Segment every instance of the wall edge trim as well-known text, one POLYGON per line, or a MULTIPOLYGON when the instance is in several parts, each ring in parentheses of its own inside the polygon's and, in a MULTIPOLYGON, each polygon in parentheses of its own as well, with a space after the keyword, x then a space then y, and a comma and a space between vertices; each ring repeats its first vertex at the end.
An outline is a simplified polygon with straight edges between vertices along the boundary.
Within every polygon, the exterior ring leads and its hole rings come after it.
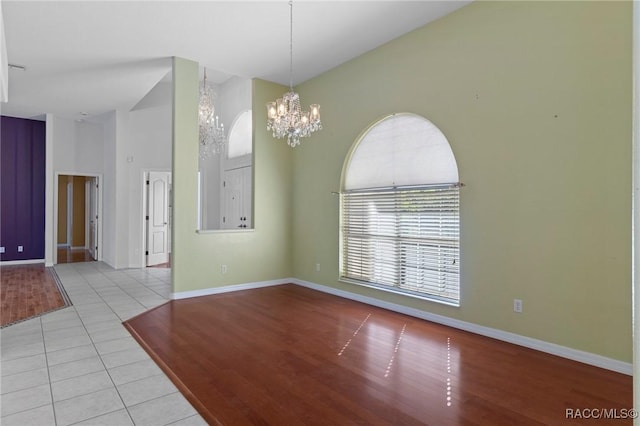
MULTIPOLYGON (((18 260, 0 261, 0 265, 6 266, 17 265, 34 264, 41 263, 45 263, 45 259, 28 259, 24 260, 18 260)), ((49 265, 44 265, 47 266, 51 266, 49 265)))
POLYGON ((294 279, 290 278, 286 279, 281 279, 237 284, 219 287, 215 287, 198 290, 189 291, 174 293, 171 294, 171 299, 176 300, 224 293, 245 290, 254 289, 278 285, 285 284, 294 283, 294 279))
POLYGON ((292 278, 291 282, 298 285, 386 309, 458 329, 525 347, 597 367, 632 376, 633 364, 600 355, 528 337, 505 331, 468 322, 385 301, 298 279, 292 278))
POLYGON ((304 287, 400 313, 421 319, 488 337, 575 361, 627 375, 632 375, 633 368, 632 364, 600 355, 528 337, 505 331, 468 322, 377 299, 315 283, 295 278, 286 278, 274 280, 254 282, 176 293, 172 293, 171 299, 175 300, 266 287, 290 283, 304 287))

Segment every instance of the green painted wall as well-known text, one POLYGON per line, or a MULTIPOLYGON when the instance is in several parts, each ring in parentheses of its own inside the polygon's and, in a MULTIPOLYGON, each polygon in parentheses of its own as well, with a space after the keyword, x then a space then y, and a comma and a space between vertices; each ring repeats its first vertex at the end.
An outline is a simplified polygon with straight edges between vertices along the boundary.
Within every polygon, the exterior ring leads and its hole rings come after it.
POLYGON ((628 362, 631 361, 631 74, 632 2, 477 2, 332 70, 298 87, 303 103, 320 103, 325 129, 295 149, 293 159, 293 276, 298 278, 628 362), (439 127, 448 138, 457 159, 461 180, 467 185, 461 192, 462 301, 459 309, 338 282, 338 245, 339 201, 331 192, 339 190, 344 157, 361 131, 384 115, 403 111, 421 114, 439 127), (524 313, 513 313, 513 298, 523 299, 524 313))
POLYGON ((291 266, 291 184, 292 180, 291 153, 285 144, 277 143, 266 130, 266 111, 265 106, 268 100, 281 96, 287 89, 278 85, 258 80, 254 82, 254 121, 259 124, 255 126, 254 171, 254 216, 255 230, 246 232, 196 233, 197 211, 198 132, 197 121, 198 89, 198 63, 175 57, 173 69, 174 99, 173 154, 173 208, 172 269, 173 291, 177 293, 235 284, 262 281, 290 277, 292 273, 291 266), (220 268, 224 263, 229 271, 223 275, 220 268))

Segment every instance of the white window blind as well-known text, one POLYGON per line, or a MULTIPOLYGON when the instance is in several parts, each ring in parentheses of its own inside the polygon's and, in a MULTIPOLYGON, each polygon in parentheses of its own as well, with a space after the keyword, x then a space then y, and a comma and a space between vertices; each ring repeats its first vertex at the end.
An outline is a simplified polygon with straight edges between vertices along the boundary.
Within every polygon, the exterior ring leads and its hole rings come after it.
POLYGON ((458 305, 459 299, 459 190, 457 186, 397 188, 375 191, 350 191, 342 194, 342 237, 342 278, 356 281, 363 284, 398 290, 419 296, 425 296, 458 305))
POLYGON ((459 190, 457 165, 451 148, 445 136, 434 124, 422 117, 412 114, 395 114, 380 121, 371 127, 357 142, 348 158, 343 177, 343 191, 341 197, 341 249, 340 274, 342 280, 424 298, 458 306, 460 301, 459 190))
POLYGON ((344 185, 345 190, 379 187, 458 182, 458 172, 455 158, 446 137, 434 124, 422 117, 411 114, 397 114, 379 122, 369 129, 358 143, 349 160, 349 167, 345 174, 344 185))

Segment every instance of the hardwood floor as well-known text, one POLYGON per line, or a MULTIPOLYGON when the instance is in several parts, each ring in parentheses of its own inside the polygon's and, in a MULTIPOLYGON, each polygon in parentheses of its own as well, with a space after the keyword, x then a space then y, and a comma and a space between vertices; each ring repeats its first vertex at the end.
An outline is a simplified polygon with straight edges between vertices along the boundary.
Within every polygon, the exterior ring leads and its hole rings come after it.
POLYGON ((294 285, 283 285, 258 289, 173 301, 125 322, 126 326, 210 424, 237 425, 265 424, 274 425, 339 425, 356 424, 379 425, 478 425, 631 424, 631 420, 566 419, 567 410, 586 409, 615 409, 619 414, 632 407, 632 378, 627 376, 312 290, 294 285))
POLYGON ((2 327, 67 306, 70 303, 58 286, 53 268, 45 268, 44 264, 3 266, 0 275, 0 323, 2 327))
POLYGON ((89 251, 85 249, 72 249, 68 247, 57 247, 57 262, 60 263, 90 262, 95 261, 89 251))

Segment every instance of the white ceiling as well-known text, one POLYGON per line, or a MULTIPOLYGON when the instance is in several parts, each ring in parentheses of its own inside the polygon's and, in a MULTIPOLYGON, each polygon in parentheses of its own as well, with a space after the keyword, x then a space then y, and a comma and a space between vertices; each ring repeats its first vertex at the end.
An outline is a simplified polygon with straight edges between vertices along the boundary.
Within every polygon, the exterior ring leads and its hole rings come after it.
MULTIPOLYGON (((26 118, 52 113, 69 118, 79 118, 82 111, 94 116, 118 108, 131 108, 170 71, 172 56, 192 59, 207 67, 207 80, 220 82, 233 75, 289 84, 289 4, 285 1, 48 1, 2 0, 8 62, 26 67, 25 71, 9 69, 9 101, 1 105, 1 114, 26 118)), ((297 0, 293 7, 294 85, 305 81, 380 45, 466 5, 471 1, 321 1, 297 0)))

